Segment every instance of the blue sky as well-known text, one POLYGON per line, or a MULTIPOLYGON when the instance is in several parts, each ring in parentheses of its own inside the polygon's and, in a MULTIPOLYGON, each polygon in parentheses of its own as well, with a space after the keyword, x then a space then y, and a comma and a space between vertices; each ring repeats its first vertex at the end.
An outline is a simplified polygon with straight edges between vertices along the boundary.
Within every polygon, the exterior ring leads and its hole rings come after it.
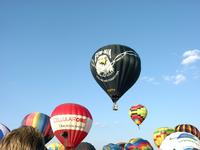
POLYGON ((79 1, 75 0, 71 1, 33 0, 35 1, 9 1, 1 0, 0 5, 0 98, 1 103, 0 116, 0 122, 5 124, 11 129, 17 128, 26 114, 37 111, 50 115, 54 108, 59 104, 71 102, 78 103, 87 107, 93 116, 94 122, 89 134, 85 140, 91 143, 98 149, 109 143, 116 143, 120 141, 127 141, 132 138, 137 137, 141 137, 150 141, 153 146, 152 134, 156 128, 165 126, 173 127, 180 123, 189 123, 194 125, 198 128, 200 127, 199 120, 200 59, 200 44, 199 40, 200 30, 200 17, 199 0, 185 1, 174 1, 170 0, 165 2, 156 0, 151 2, 130 0, 117 2, 113 0, 91 1, 93 0, 79 1), (92 56, 95 51, 101 47, 113 43, 126 45, 134 49, 140 55, 142 66, 140 77, 134 86, 123 95, 118 103, 120 107, 118 112, 112 112, 112 103, 110 99, 106 94, 98 85, 91 74, 89 65, 92 56), (139 130, 128 116, 128 110, 131 106, 137 104, 141 104, 146 106, 149 113, 139 130))

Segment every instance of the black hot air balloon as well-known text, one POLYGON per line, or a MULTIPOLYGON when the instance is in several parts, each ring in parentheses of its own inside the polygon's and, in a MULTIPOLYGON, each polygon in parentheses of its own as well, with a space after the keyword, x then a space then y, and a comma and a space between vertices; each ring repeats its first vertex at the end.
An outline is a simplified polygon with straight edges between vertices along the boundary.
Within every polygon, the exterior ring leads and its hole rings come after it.
POLYGON ((90 143, 86 142, 82 142, 74 149, 77 150, 96 150, 96 148, 90 143))
POLYGON ((116 104, 116 103, 119 99, 127 90, 132 87, 139 77, 141 70, 141 63, 139 55, 134 50, 129 47, 122 45, 116 44, 112 44, 114 45, 108 45, 101 48, 96 51, 92 57, 90 65, 90 68, 93 76, 97 82, 111 98, 114 104, 113 106, 113 110, 117 110, 118 108, 116 104))

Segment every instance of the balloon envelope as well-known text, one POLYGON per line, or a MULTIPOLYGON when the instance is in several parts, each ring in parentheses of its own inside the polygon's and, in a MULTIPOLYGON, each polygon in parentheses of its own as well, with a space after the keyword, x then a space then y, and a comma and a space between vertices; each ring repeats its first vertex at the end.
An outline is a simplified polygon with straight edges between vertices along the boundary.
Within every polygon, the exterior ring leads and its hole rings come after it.
POLYGON ((7 134, 10 132, 10 129, 6 126, 4 124, 0 123, 0 140, 7 134))
POLYGON ((47 143, 54 137, 53 132, 51 128, 50 121, 50 117, 48 115, 38 112, 35 112, 31 113, 25 116, 23 120, 22 121, 22 125, 27 126, 31 126, 39 130, 39 131, 44 137, 45 143, 47 143))
POLYGON ((116 44, 112 44, 114 45, 108 45, 101 48, 96 51, 92 57, 90 65, 90 68, 93 76, 97 82, 110 97, 112 99, 113 103, 116 103, 119 99, 127 90, 133 86, 139 77, 141 70, 141 64, 139 56, 134 50, 129 47, 122 45, 116 44))
POLYGON ((108 144, 103 147, 103 150, 121 150, 121 147, 117 144, 110 143, 108 144))
POLYGON ((119 145, 121 148, 123 150, 126 143, 127 142, 118 142, 117 145, 119 145))
POLYGON ((185 132, 175 132, 171 134, 165 138, 160 147, 160 150, 191 150, 195 149, 198 150, 200 149, 200 143, 199 139, 195 136, 189 133, 185 132))
POLYGON ((175 131, 175 129, 174 128, 164 127, 160 127, 162 128, 158 128, 154 131, 153 136, 153 138, 155 145, 159 148, 161 144, 166 137, 172 133, 176 132, 175 131))
POLYGON ((129 141, 125 146, 124 145, 125 150, 153 150, 153 148, 149 142, 148 141, 141 138, 134 138, 130 140, 129 141))
POLYGON ((135 123, 136 124, 139 126, 145 119, 148 113, 147 108, 144 106, 140 104, 133 106, 129 109, 128 113, 131 118, 135 123))
POLYGON ((74 148, 80 144, 82 140, 86 137, 91 127, 92 123, 92 117, 88 109, 81 105, 72 103, 66 103, 58 106, 54 109, 51 115, 51 119, 50 120, 53 131, 55 135, 58 139, 66 148, 71 149, 69 148, 74 148))
POLYGON ((180 124, 176 126, 175 129, 177 132, 186 132, 190 133, 194 135, 200 139, 200 133, 198 129, 194 126, 190 124, 180 124))
POLYGON ((46 146, 48 150, 65 150, 65 148, 61 143, 55 142, 51 142, 53 143, 50 143, 46 146))
POLYGON ((94 146, 91 144, 87 142, 82 142, 74 149, 77 150, 96 150, 94 146))

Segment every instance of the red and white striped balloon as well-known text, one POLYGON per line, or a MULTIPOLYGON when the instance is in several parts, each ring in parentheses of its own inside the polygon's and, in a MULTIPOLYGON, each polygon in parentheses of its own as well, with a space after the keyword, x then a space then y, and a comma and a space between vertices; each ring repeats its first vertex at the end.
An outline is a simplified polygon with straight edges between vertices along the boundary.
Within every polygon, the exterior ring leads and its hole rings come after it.
POLYGON ((93 119, 88 109, 81 105, 72 103, 66 103, 58 106, 54 109, 51 115, 50 121, 52 129, 54 133, 54 134, 58 139, 65 147, 69 149, 74 148, 79 144, 80 144, 82 140, 86 137, 91 127, 93 119))

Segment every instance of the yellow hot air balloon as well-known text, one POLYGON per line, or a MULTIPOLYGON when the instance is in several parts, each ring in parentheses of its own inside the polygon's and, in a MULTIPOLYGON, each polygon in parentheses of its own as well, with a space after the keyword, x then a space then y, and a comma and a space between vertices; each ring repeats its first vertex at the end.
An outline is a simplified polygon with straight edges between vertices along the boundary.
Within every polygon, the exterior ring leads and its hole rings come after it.
POLYGON ((61 143, 55 142, 53 142, 51 143, 46 146, 48 150, 65 150, 65 148, 61 143))
POLYGON ((164 139, 169 135, 174 132, 175 132, 175 129, 174 128, 164 127, 159 127, 161 128, 157 128, 154 132, 153 135, 153 139, 155 144, 159 149, 160 147, 160 146, 164 139))
POLYGON ((138 125, 138 128, 140 124, 144 121, 146 117, 148 112, 146 107, 140 104, 133 106, 129 109, 128 113, 131 118, 135 123, 136 124, 138 125))

